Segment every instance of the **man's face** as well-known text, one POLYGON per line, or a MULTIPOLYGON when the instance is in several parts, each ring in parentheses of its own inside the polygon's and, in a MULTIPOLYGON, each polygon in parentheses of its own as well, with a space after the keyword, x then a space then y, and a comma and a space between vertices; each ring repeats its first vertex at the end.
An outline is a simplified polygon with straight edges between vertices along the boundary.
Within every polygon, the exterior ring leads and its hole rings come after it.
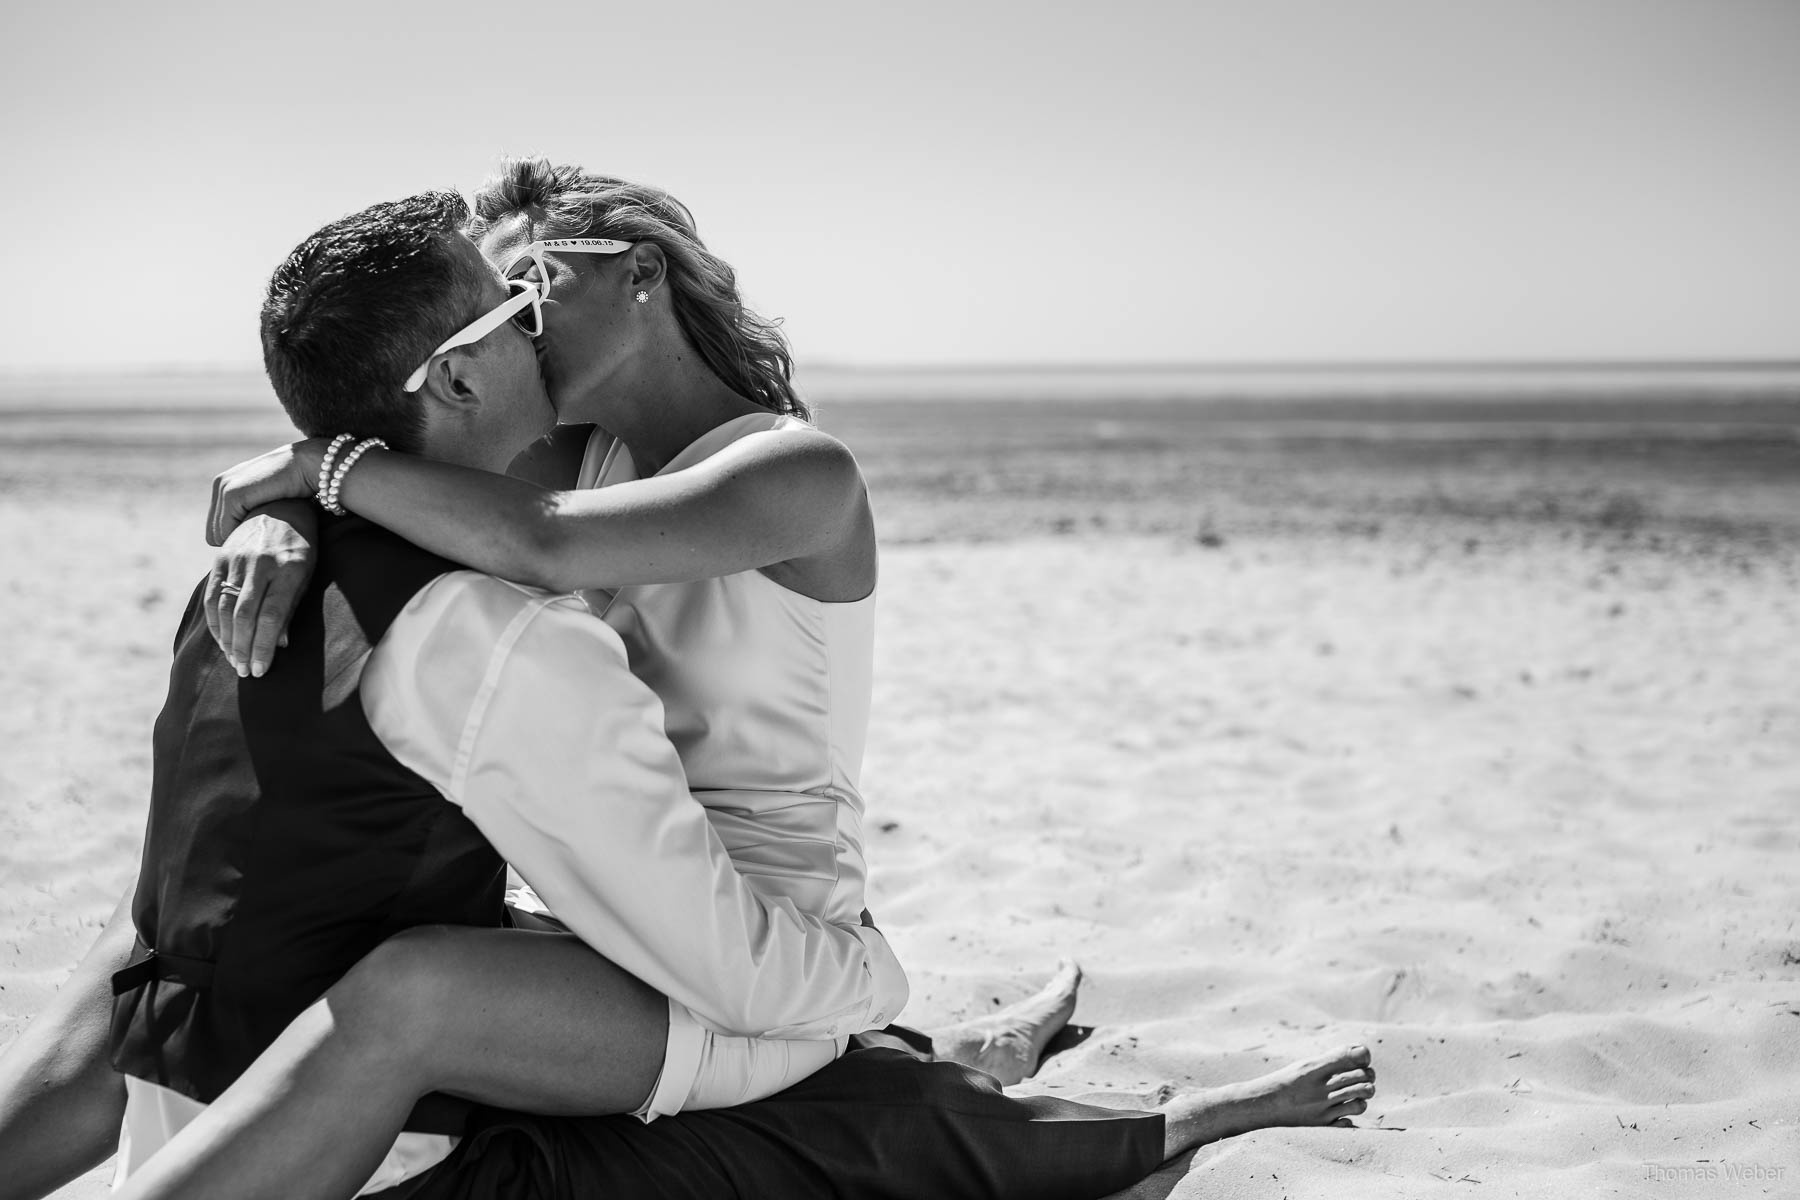
MULTIPOLYGON (((556 423, 530 337, 509 320, 483 338, 478 353, 468 361, 468 379, 480 389, 482 404, 470 419, 463 458, 481 457, 480 467, 503 472, 517 454, 550 431, 556 423)), ((502 278, 471 241, 459 235, 454 239, 453 251, 480 280, 480 313, 504 303, 510 294, 502 278)))

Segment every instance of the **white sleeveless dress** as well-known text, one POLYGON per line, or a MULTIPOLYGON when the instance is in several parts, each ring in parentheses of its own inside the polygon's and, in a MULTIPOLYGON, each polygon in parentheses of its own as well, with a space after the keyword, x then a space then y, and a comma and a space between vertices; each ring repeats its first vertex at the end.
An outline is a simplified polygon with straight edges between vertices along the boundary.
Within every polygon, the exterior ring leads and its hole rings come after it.
MULTIPOLYGON (((849 603, 829 603, 800 595, 754 570, 695 582, 645 585, 585 593, 589 605, 625 642, 632 671, 663 700, 667 735, 676 748, 694 796, 702 803, 739 871, 766 895, 790 898, 799 909, 831 922, 856 924, 865 906, 864 803, 858 787, 869 717, 873 670, 874 595, 849 603)), ((700 462, 740 439, 769 430, 806 427, 796 418, 761 412, 737 418, 703 435, 658 473, 667 475, 700 462)), ((597 430, 589 445, 577 486, 604 487, 639 477, 625 446, 597 430)))

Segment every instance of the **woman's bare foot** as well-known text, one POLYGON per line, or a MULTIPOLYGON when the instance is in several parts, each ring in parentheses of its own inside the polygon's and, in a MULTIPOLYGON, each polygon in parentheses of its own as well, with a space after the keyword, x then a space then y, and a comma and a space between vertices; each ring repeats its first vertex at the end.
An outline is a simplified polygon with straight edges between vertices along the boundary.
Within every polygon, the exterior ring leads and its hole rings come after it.
POLYGON ((930 1034, 936 1058, 972 1066, 994 1076, 1003 1087, 1016 1084, 1037 1071, 1046 1043, 1067 1024, 1075 1009, 1082 972, 1076 962, 1062 958, 1052 979, 1034 996, 990 1014, 930 1034))
POLYGON ((1203 1144, 1266 1127, 1350 1125, 1350 1117, 1363 1113, 1375 1089, 1375 1073, 1367 1047, 1351 1045, 1329 1055, 1296 1063, 1253 1080, 1195 1092, 1179 1092, 1157 1108, 1166 1116, 1165 1160, 1203 1144))

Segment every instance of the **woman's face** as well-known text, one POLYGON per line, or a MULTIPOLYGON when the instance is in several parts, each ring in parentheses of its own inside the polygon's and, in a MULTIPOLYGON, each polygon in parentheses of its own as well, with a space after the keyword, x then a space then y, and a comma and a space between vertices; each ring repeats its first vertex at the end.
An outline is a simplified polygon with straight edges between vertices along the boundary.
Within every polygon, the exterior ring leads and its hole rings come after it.
POLYGON ((495 225, 479 244, 483 253, 507 278, 529 278, 547 287, 542 308, 543 330, 533 343, 550 400, 563 423, 606 422, 599 409, 608 393, 608 381, 614 378, 636 349, 637 325, 629 319, 631 253, 611 255, 541 253, 540 258, 550 278, 539 280, 537 261, 522 252, 541 231, 535 231, 523 212, 495 225))

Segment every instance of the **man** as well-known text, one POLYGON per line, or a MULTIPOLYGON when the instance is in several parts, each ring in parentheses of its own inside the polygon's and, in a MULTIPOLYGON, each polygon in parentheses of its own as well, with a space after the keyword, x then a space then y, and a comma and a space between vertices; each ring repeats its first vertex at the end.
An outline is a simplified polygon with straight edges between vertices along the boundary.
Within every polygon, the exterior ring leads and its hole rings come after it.
MULTIPOLYGON (((578 934, 606 946, 621 966, 720 1029, 778 1030, 796 1038, 878 1027, 905 1002, 904 976, 874 929, 833 927, 767 902, 737 876, 701 809, 681 787, 654 696, 630 677, 617 636, 573 602, 458 569, 355 519, 327 522, 314 582, 296 614, 281 671, 242 680, 212 645, 198 593, 178 636, 168 704, 157 726, 155 788, 143 867, 128 921, 123 906, 58 1003, 14 1048, 0 1077, 0 1145, 13 1169, 0 1194, 39 1195, 104 1154, 106 1117, 118 1109, 102 1050, 128 1078, 121 1169, 130 1173, 249 1066, 294 1016, 389 935, 423 924, 500 925, 498 848, 578 934), (544 764, 570 754, 603 755, 649 802, 607 807, 604 795, 570 795, 544 764), (98 990, 117 992, 110 1038, 97 1037, 98 990), (70 1134, 56 1146, 37 1141, 54 1128, 70 1134)), ((364 1191, 399 1186, 424 1195, 533 1194, 549 1169, 562 1191, 605 1188, 621 1194, 715 1190, 720 1180, 760 1195, 891 1187, 896 1195, 962 1190, 1053 1164, 1074 1195, 1109 1191, 1162 1159, 1162 1117, 1009 1102, 987 1084, 889 1052, 859 1052, 783 1097, 705 1119, 554 1121, 422 1108, 364 1191), (1107 1130, 1116 1165, 1092 1179, 1077 1139, 1050 1127, 994 1150, 987 1130, 1067 1117, 1107 1130)), ((454 197, 427 195, 373 208, 326 228, 296 251, 286 314, 343 333, 327 355, 272 351, 270 376, 297 423, 310 432, 356 426, 419 454, 499 470, 553 421, 526 339, 503 321, 480 325, 505 303, 505 285, 456 228, 464 213, 454 197), (393 385, 457 328, 484 331, 454 351, 450 385, 413 401, 393 385)), ((656 1052, 668 1077, 674 1039, 656 1052)))

